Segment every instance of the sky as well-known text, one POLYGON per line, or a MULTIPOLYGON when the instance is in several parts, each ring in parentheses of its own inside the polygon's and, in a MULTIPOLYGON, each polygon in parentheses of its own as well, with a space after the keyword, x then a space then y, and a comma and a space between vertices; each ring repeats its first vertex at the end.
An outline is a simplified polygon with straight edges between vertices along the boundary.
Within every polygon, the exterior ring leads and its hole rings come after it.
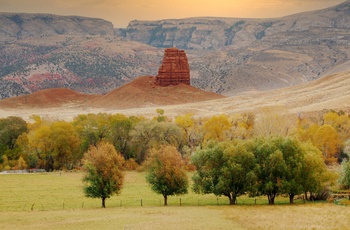
POLYGON ((346 0, 0 0, 0 12, 33 13, 46 13, 62 15, 72 15, 101 18, 112 22, 115 28, 125 28, 131 20, 157 20, 207 16, 214 17, 255 18, 271 18, 284 16, 300 12, 308 11, 326 8, 343 2, 346 0))

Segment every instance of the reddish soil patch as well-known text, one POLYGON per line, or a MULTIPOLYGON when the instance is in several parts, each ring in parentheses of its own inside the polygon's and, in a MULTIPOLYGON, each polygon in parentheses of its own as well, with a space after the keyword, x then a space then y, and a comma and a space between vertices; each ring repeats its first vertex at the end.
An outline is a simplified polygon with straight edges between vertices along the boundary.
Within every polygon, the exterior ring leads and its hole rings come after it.
POLYGON ((156 84, 156 78, 151 76, 142 76, 127 84, 119 88, 118 88, 103 96, 94 100, 90 103, 91 107, 114 109, 119 109, 134 108, 147 107, 161 105, 169 105, 182 104, 224 98, 224 96, 214 93, 201 90, 185 84, 174 85, 163 87, 156 84))
POLYGON ((32 94, 10 98, 0 101, 0 107, 5 108, 42 108, 55 107, 59 107, 70 104, 71 105, 82 105, 93 99, 94 99, 100 96, 96 95, 90 95, 79 93, 75 91, 65 88, 55 88, 53 89, 49 89, 38 91, 32 94))

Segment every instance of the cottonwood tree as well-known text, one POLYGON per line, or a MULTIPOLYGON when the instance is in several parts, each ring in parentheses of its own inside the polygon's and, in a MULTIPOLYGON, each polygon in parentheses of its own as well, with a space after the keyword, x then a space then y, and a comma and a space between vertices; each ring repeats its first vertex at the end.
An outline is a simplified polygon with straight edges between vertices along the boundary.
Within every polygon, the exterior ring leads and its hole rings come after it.
POLYGON ((169 145, 176 146, 177 149, 181 149, 182 145, 182 141, 183 135, 182 131, 177 125, 167 122, 158 122, 154 120, 148 120, 142 121, 137 123, 133 129, 130 134, 132 138, 132 143, 135 147, 136 155, 136 161, 141 164, 145 159, 146 154, 150 149, 159 147, 162 145, 169 145))
POLYGON ((252 150, 254 153, 256 159, 256 163, 255 172, 257 177, 258 195, 266 195, 268 198, 269 205, 273 205, 275 200, 276 196, 282 192, 282 183, 286 176, 287 170, 287 166, 285 161, 283 157, 283 152, 275 146, 273 138, 266 139, 260 138, 255 140, 254 146, 252 150))
MULTIPOLYGON (((300 194, 304 192, 303 181, 303 177, 302 175, 304 171, 305 167, 304 168, 305 162, 305 154, 303 151, 301 144, 297 139, 285 138, 277 138, 275 142, 278 149, 280 149, 283 154, 283 158, 286 165, 286 170, 284 179, 282 185, 281 191, 289 195, 290 204, 294 204, 294 196, 300 194)), ((312 170, 314 169, 309 169, 312 170)))
POLYGON ((100 113, 98 114, 82 114, 75 117, 72 123, 79 135, 82 141, 81 151, 86 152, 91 144, 96 146, 99 142, 104 141, 110 130, 110 117, 112 116, 105 113, 100 113))
POLYGON ((254 126, 254 131, 255 135, 260 136, 286 136, 290 133, 294 126, 294 120, 288 112, 288 111, 285 107, 281 107, 275 106, 277 107, 265 107, 260 109, 260 113, 256 116, 256 120, 254 126))
POLYGON ((18 153, 20 151, 15 149, 18 147, 17 142, 16 142, 19 136, 29 131, 28 130, 27 124, 22 118, 16 117, 11 116, 6 118, 0 119, 0 164, 2 160, 2 154, 5 152, 9 160, 17 160, 19 157, 18 153))
POLYGON ((254 171, 255 161, 254 154, 246 149, 246 142, 237 140, 234 143, 218 143, 212 142, 208 143, 207 147, 195 153, 192 158, 192 162, 197 168, 197 170, 193 177, 194 185, 194 191, 197 193, 213 193, 218 196, 224 195, 224 196, 228 197, 230 205, 235 204, 237 197, 251 190, 255 184, 256 178, 254 171))
POLYGON ((117 114, 110 117, 109 130, 108 134, 106 139, 113 144, 118 152, 122 153, 125 159, 128 159, 135 156, 132 154, 131 137, 130 133, 134 125, 133 121, 127 117, 121 114, 117 114))
POLYGON ((122 188, 124 179, 124 175, 122 171, 122 167, 124 160, 121 154, 117 153, 113 145, 109 143, 101 142, 95 146, 91 146, 89 150, 85 154, 83 160, 85 161, 84 168, 85 174, 83 178, 84 186, 84 192, 86 197, 101 198, 102 202, 102 208, 105 208, 105 200, 110 197, 114 194, 119 194, 122 188))
POLYGON ((204 132, 201 118, 194 118, 192 114, 186 114, 182 116, 180 115, 175 118, 175 124, 183 130, 183 141, 184 145, 187 145, 192 152, 197 146, 202 146, 204 138, 204 132))
POLYGON ((51 171, 55 169, 62 169, 64 168, 71 169, 77 161, 81 158, 80 145, 80 139, 78 134, 74 128, 72 124, 64 121, 58 121, 50 124, 43 123, 35 129, 30 131, 27 137, 28 139, 28 147, 33 153, 37 154, 38 158, 43 162, 40 166, 44 166, 46 170, 51 171))
POLYGON ((302 184, 304 191, 305 195, 305 199, 314 199, 320 191, 326 190, 324 189, 328 187, 335 181, 336 175, 328 170, 322 155, 321 151, 310 142, 306 142, 301 144, 302 151, 304 154, 304 160, 303 169, 301 174, 302 184), (308 198, 308 192, 311 195, 308 198))
POLYGON ((184 164, 181 155, 175 147, 167 145, 163 145, 158 149, 151 149, 149 156, 146 162, 148 168, 148 172, 146 176, 146 180, 150 185, 153 191, 164 196, 164 203, 165 207, 168 203, 167 202, 168 196, 186 194, 188 191, 188 179, 186 173, 184 169, 184 164))
POLYGON ((340 149, 341 141, 337 132, 336 129, 331 126, 332 125, 325 124, 320 127, 315 134, 314 137, 313 141, 314 145, 320 149, 323 155, 324 159, 327 164, 331 164, 337 162, 337 157, 339 153, 340 149))
POLYGON ((205 131, 204 141, 214 140, 219 141, 223 141, 227 138, 227 133, 230 129, 231 128, 231 124, 227 115, 221 114, 223 115, 214 116, 212 117, 204 123, 203 127, 204 133, 205 131))
POLYGON ((341 168, 340 172, 339 183, 340 184, 342 188, 349 189, 350 187, 350 161, 344 160, 341 164, 341 168))

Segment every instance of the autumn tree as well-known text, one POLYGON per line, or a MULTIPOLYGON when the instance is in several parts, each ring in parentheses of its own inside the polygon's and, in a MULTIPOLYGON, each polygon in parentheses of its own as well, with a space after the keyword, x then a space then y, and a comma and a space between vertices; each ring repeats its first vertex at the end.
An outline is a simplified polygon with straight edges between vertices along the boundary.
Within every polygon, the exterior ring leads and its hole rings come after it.
POLYGON ((28 135, 28 147, 38 158, 42 163, 39 163, 39 167, 43 167, 49 171, 56 169, 61 169, 65 168, 69 169, 73 168, 74 164, 82 157, 80 154, 80 139, 78 135, 72 124, 64 121, 57 121, 50 123, 44 123, 39 126, 35 129, 30 131, 28 135))
POLYGON ((204 138, 204 131, 202 126, 203 126, 201 118, 194 118, 192 114, 187 114, 183 115, 180 115, 175 118, 175 124, 183 130, 183 141, 184 145, 188 146, 191 152, 192 151, 198 146, 202 146, 202 145, 204 138))
POLYGON ((84 155, 84 168, 85 174, 83 178, 84 186, 84 192, 86 197, 101 198, 102 202, 102 207, 105 208, 105 200, 110 197, 114 194, 119 194, 122 188, 124 176, 122 171, 122 167, 124 160, 121 154, 117 153, 112 144, 103 142, 101 142, 96 146, 92 145, 89 149, 84 155))
POLYGON ((254 126, 254 131, 255 135, 260 136, 288 136, 295 124, 294 123, 295 120, 285 107, 279 107, 265 107, 260 109, 260 111, 256 117, 256 120, 254 126))
POLYGON ((341 142, 338 134, 335 128, 334 129, 331 125, 325 124, 320 127, 315 134, 314 137, 313 141, 314 145, 320 149, 323 155, 324 159, 327 164, 331 164, 337 162, 337 159, 340 149, 341 142))
POLYGON ((222 115, 213 116, 204 123, 203 127, 204 133, 205 131, 204 141, 213 140, 219 141, 223 141, 226 139, 227 133, 230 129, 231 128, 231 124, 227 115, 222 114, 222 115))
POLYGON ((193 177, 194 185, 194 191, 197 193, 213 193, 218 196, 224 195, 224 196, 228 197, 230 205, 236 204, 236 198, 241 195, 251 190, 255 184, 256 178, 254 171, 255 161, 254 154, 246 149, 246 142, 237 140, 233 142, 221 143, 211 142, 203 149, 196 152, 192 158, 192 162, 197 168, 197 170, 193 177))
POLYGON ((188 179, 186 173, 183 168, 183 163, 181 155, 175 147, 167 145, 163 145, 158 149, 155 148, 151 149, 149 156, 146 162, 148 168, 148 172, 146 178, 147 181, 150 185, 153 191, 164 196, 164 205, 167 205, 168 196, 186 194, 188 191, 188 179))
POLYGON ((253 135, 254 128, 255 122, 255 115, 252 113, 244 113, 242 114, 235 114, 230 116, 229 119, 231 124, 231 128, 229 132, 229 136, 231 140, 236 139, 244 139, 251 138, 253 135))

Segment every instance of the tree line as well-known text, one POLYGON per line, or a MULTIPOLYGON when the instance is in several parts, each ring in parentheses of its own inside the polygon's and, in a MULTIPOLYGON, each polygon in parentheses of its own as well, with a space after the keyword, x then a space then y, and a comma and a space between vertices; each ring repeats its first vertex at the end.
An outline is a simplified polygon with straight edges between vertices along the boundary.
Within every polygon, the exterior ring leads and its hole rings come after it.
MULTIPOLYGON (((256 195, 267 195, 270 203, 274 203, 274 197, 279 194, 288 194, 292 203, 294 196, 301 193, 309 194, 309 198, 314 198, 320 194, 318 190, 334 181, 334 175, 325 167, 343 162, 340 180, 345 187, 349 186, 347 175, 350 133, 350 116, 342 111, 330 111, 307 116, 299 114, 294 116, 287 113, 281 108, 264 108, 256 114, 250 113, 228 115, 224 114, 205 118, 186 114, 170 119, 164 115, 164 110, 157 109, 155 117, 150 119, 140 116, 127 116, 120 114, 93 114, 79 115, 70 122, 43 119, 38 116, 31 116, 33 122, 27 122, 17 116, 0 119, 0 161, 2 170, 34 168, 42 168, 48 171, 67 169, 82 168, 86 160, 83 155, 101 143, 109 143, 117 153, 121 154, 123 158, 122 168, 133 169, 142 164, 152 165, 149 161, 149 156, 166 146, 172 146, 179 154, 185 169, 197 169, 193 178, 195 191, 201 193, 210 193, 227 196, 231 204, 235 203, 236 197, 243 194, 256 195)), ((149 175, 147 180, 151 183, 155 178, 149 175)), ((176 163, 168 157, 171 165, 176 163)))

